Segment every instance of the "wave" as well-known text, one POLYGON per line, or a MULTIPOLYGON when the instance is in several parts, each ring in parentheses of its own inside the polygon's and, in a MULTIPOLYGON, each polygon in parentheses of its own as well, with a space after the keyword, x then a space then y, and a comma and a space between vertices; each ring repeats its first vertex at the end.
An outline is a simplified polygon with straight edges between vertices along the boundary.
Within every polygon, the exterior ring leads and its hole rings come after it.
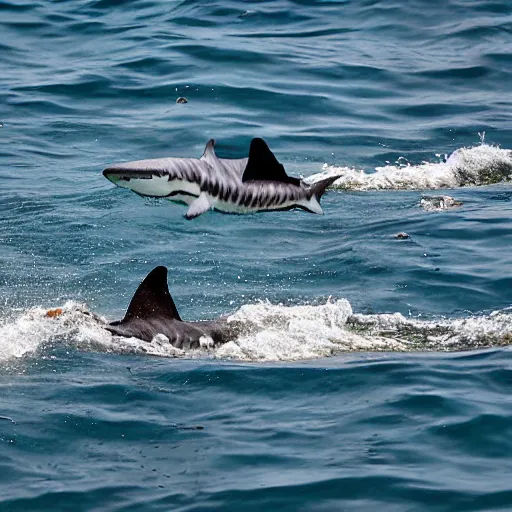
POLYGON ((512 179, 512 151, 483 143, 474 147, 457 149, 445 160, 437 163, 425 162, 418 165, 413 165, 400 158, 398 164, 375 168, 375 172, 371 173, 353 168, 335 166, 324 164, 322 172, 309 176, 304 180, 311 185, 328 177, 339 176, 331 187, 346 190, 364 191, 373 190, 417 190, 453 188, 494 184, 512 179))
POLYGON ((286 306, 265 301, 244 305, 228 317, 228 321, 238 323, 242 328, 242 334, 235 340, 218 347, 193 350, 178 349, 169 344, 165 337, 158 335, 151 342, 113 336, 103 328, 108 320, 93 313, 83 304, 69 301, 53 316, 45 309, 38 307, 24 311, 0 325, 0 363, 41 352, 57 345, 73 346, 78 350, 108 352, 123 354, 145 354, 164 357, 213 358, 255 362, 292 361, 328 357, 346 352, 399 351, 456 351, 508 345, 512 343, 512 313, 506 310, 484 315, 455 319, 444 318, 431 320, 404 317, 401 313, 385 314, 355 314, 347 299, 335 299, 319 305, 286 306))

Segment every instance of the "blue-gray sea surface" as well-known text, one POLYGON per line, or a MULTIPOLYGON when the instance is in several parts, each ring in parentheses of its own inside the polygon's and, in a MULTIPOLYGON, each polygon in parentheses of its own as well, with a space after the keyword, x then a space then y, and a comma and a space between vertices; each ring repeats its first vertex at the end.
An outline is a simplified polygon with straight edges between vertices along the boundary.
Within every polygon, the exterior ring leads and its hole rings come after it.
POLYGON ((512 5, 509 0, 386 1, 382 0, 169 1, 159 0, 0 0, 0 511, 351 511, 512 511, 512 221, 512 100, 512 5), (111 185, 100 172, 111 163, 167 156, 200 156, 208 139, 215 138, 220 156, 246 157, 251 137, 263 137, 291 175, 339 174, 341 180, 322 198, 323 216, 298 211, 235 216, 209 212, 192 221, 184 220, 185 207, 165 201, 150 201, 111 185), (222 347, 180 352, 164 343, 110 337, 101 323, 121 318, 140 280, 157 264, 169 267, 169 287, 182 317, 191 321, 230 315, 246 325, 243 335, 222 347), (48 308, 62 308, 62 313, 48 318, 48 308), (440 195, 454 197, 451 207, 440 195))

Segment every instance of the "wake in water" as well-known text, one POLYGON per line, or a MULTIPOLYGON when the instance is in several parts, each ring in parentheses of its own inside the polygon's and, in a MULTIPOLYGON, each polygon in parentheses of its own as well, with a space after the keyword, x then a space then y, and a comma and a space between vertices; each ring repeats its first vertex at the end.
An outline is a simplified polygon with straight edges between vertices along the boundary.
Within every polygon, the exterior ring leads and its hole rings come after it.
POLYGON ((439 189, 487 185, 511 180, 512 176, 512 151, 489 145, 482 142, 482 144, 474 147, 457 149, 444 161, 436 163, 425 162, 419 165, 412 165, 408 163, 376 167, 374 174, 352 168, 333 166, 324 164, 322 172, 310 176, 304 180, 309 184, 313 184, 329 177, 339 176, 331 187, 346 190, 364 191, 373 190, 414 190, 439 189))
POLYGON ((242 332, 236 340, 213 348, 206 347, 196 350, 184 350, 173 347, 164 337, 157 336, 150 342, 114 336, 104 329, 107 320, 91 313, 85 305, 67 302, 57 316, 49 316, 47 309, 33 308, 0 325, 0 363, 45 350, 57 344, 64 344, 81 350, 119 353, 146 354, 165 357, 210 357, 243 361, 293 361, 326 357, 352 351, 450 351, 509 345, 512 341, 512 314, 506 310, 462 319, 421 320, 405 317, 399 313, 370 315, 354 314, 350 303, 344 299, 337 299, 322 305, 284 306, 263 302, 243 306, 229 317, 228 321, 238 323, 242 332))

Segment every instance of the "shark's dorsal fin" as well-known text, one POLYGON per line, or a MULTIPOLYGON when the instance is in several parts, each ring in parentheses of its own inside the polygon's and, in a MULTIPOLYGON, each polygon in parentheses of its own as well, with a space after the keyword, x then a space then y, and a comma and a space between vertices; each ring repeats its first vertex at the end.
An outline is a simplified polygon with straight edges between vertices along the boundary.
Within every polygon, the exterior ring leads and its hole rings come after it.
POLYGON ((218 158, 215 153, 214 147, 215 145, 215 141, 214 139, 210 139, 206 145, 203 154, 200 159, 205 161, 211 165, 212 161, 217 159, 218 158))
POLYGON ((243 182, 252 180, 269 181, 276 181, 300 186, 300 180, 287 175, 283 165, 280 164, 263 139, 259 138, 253 138, 250 145, 249 158, 242 179, 243 182))
POLYGON ((150 272, 138 287, 130 303, 122 323, 136 318, 146 320, 152 318, 158 318, 175 319, 181 322, 181 319, 173 300, 169 292, 167 281, 167 268, 163 266, 158 266, 150 272))

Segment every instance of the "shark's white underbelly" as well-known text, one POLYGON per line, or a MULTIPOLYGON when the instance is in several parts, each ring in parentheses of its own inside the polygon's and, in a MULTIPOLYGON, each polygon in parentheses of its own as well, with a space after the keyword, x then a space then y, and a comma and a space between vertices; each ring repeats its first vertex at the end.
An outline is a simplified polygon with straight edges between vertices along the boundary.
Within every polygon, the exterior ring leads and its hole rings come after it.
POLYGON ((154 175, 149 179, 146 178, 142 179, 132 177, 128 180, 121 180, 117 182, 118 186, 129 189, 141 195, 155 197, 167 197, 173 201, 184 202, 189 205, 201 192, 199 185, 197 183, 179 179, 175 179, 169 180, 169 176, 165 175, 161 177, 154 175))

